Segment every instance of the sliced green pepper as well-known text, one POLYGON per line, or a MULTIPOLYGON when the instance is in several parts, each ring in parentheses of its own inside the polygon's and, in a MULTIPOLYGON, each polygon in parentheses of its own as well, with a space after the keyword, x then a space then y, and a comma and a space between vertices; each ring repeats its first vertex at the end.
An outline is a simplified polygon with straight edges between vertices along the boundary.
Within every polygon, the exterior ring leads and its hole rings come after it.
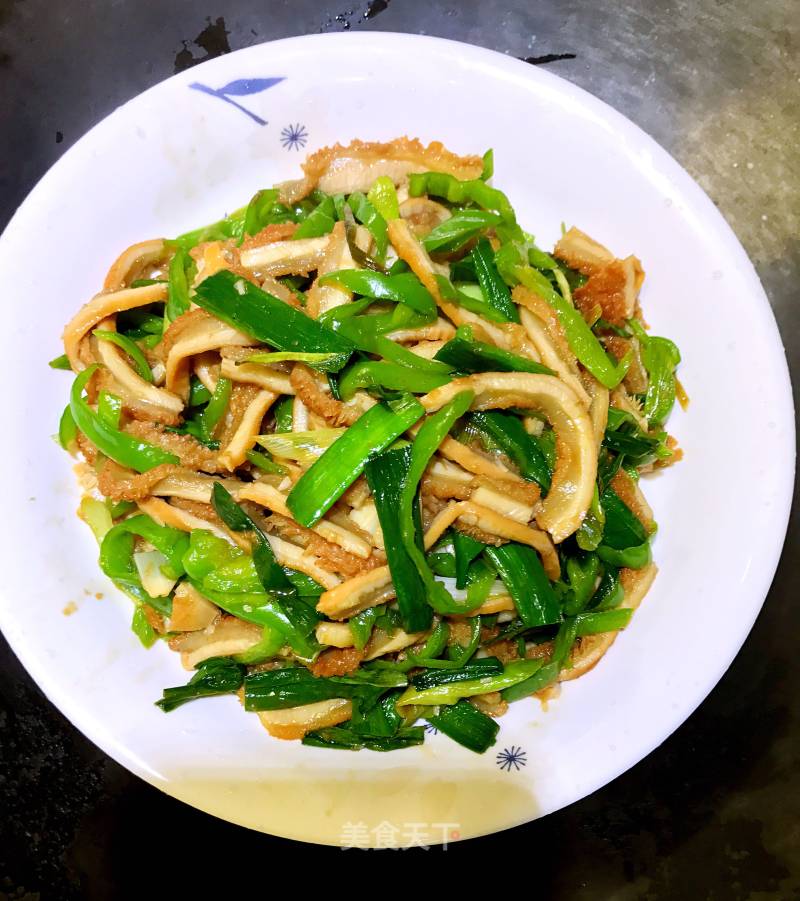
POLYGON ((98 364, 92 364, 77 376, 72 386, 70 400, 70 411, 77 429, 105 455, 121 465, 143 473, 163 463, 179 464, 178 457, 158 447, 112 427, 93 411, 82 397, 85 386, 98 368, 98 364))
POLYGON ((501 314, 506 321, 519 322, 519 313, 506 284, 495 265, 494 254, 488 241, 483 237, 472 251, 471 255, 480 287, 487 303, 501 314))
POLYGON ((467 681, 445 684, 419 690, 410 685, 396 703, 399 707, 411 704, 428 706, 432 705, 453 704, 462 698, 504 690, 527 680, 542 667, 543 661, 539 659, 517 660, 506 664, 502 672, 467 681))
POLYGON ((133 340, 126 336, 115 331, 95 329, 92 334, 97 338, 114 344, 122 349, 130 358, 137 373, 146 381, 152 383, 154 379, 152 371, 143 352, 133 340))
POLYGON ((378 300, 384 300, 405 304, 415 311, 430 319, 434 319, 436 315, 436 304, 434 298, 413 273, 403 273, 395 275, 388 275, 364 269, 345 269, 327 273, 319 279, 320 285, 335 284, 345 288, 351 292, 378 300))
POLYGON ((336 211, 333 198, 327 195, 298 227, 292 236, 294 240, 305 238, 319 237, 331 232, 336 222, 336 211))
MULTIPOLYGON (((500 266, 501 274, 512 284, 521 283, 543 298, 554 308, 571 349, 578 359, 601 384, 610 389, 616 387, 625 376, 630 364, 630 358, 626 357, 618 363, 612 361, 579 311, 576 309, 555 290, 547 277, 542 273, 528 265, 520 265, 512 255, 509 266, 500 266)), ((509 244, 502 248, 497 257, 499 261, 508 247, 514 250, 513 245, 509 244)))
POLYGON ((379 263, 384 264, 388 245, 388 232, 386 220, 380 215, 373 205, 369 202, 364 194, 359 192, 355 192, 348 197, 348 203, 355 218, 367 228, 373 237, 376 246, 375 257, 379 263))
POLYGON ((373 184, 367 195, 367 199, 386 222, 400 218, 399 205, 396 190, 393 181, 387 176, 380 176, 373 184))
POLYGON ((342 400, 349 400, 359 388, 367 388, 380 387, 400 391, 424 394, 451 381, 448 375, 414 369, 394 362, 366 360, 354 363, 340 376, 338 388, 342 400))
POLYGON ((501 220, 500 215, 475 209, 464 209, 456 211, 453 215, 436 226, 423 238, 422 244, 429 253, 453 253, 461 248, 487 228, 498 224, 501 220))
POLYGON ((472 326, 459 326, 454 337, 438 350, 433 359, 442 361, 453 367, 456 371, 470 374, 480 372, 509 372, 513 371, 553 375, 553 371, 542 364, 496 346, 474 339, 472 326))
POLYGON ((520 419, 513 414, 493 410, 474 413, 471 419, 471 426, 486 435, 508 455, 520 470, 520 474, 527 480, 537 482, 545 492, 549 490, 551 482, 551 471, 546 457, 535 437, 526 431, 520 419))
POLYGON ((471 202, 484 209, 497 212, 505 222, 516 222, 515 213, 506 195, 502 192, 489 186, 479 179, 469 180, 459 180, 448 173, 428 172, 409 175, 409 192, 412 197, 420 196, 426 194, 445 198, 449 203, 460 204, 471 202))

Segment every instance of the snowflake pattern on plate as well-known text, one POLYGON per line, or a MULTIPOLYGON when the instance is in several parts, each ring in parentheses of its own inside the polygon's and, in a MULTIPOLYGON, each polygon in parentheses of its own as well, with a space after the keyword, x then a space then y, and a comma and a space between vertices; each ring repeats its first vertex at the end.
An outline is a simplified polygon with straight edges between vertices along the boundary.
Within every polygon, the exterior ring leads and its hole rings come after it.
POLYGON ((522 747, 512 745, 510 748, 506 748, 496 754, 496 762, 500 769, 510 772, 512 767, 517 771, 527 765, 527 756, 522 747))
POLYGON ((293 149, 298 150, 306 145, 308 138, 308 132, 304 125, 297 123, 288 125, 281 130, 281 143, 285 149, 289 150, 293 149))

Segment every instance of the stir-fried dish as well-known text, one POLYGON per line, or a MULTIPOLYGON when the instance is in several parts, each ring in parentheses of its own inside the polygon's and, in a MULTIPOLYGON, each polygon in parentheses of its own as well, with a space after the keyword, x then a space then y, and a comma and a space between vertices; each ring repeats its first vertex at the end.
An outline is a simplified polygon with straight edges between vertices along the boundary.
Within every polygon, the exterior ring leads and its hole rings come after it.
POLYGON ((76 374, 58 432, 61 446, 84 459, 77 468, 85 490, 79 513, 100 541, 100 568, 133 602, 133 631, 146 647, 163 638, 193 674, 186 685, 166 688, 157 704, 166 712, 196 698, 234 693, 273 736, 325 748, 391 750, 422 744, 427 724, 477 753, 492 745, 508 703, 530 696, 546 699, 597 664, 655 579, 650 546, 657 526, 639 487, 641 475, 677 461, 681 452, 663 427, 681 387, 674 376, 680 357, 672 341, 649 335, 638 301, 644 273, 636 256, 618 257, 575 227, 565 230, 550 254, 519 226, 509 197, 490 184, 493 156, 457 156, 441 146, 402 138, 389 143, 353 143, 317 151, 303 165, 304 178, 259 191, 244 209, 180 237, 135 243, 114 262, 101 289, 64 329, 65 354, 50 364, 76 374))

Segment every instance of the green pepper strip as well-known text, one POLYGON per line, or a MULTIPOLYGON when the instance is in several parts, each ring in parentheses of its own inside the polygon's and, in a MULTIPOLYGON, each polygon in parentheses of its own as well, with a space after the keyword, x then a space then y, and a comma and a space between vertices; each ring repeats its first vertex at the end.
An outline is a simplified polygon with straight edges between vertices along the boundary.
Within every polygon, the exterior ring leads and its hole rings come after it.
POLYGON ((71 390, 69 409, 77 429, 105 455, 121 465, 142 473, 164 463, 179 464, 178 458, 156 446, 114 428, 109 425, 94 411, 82 397, 83 390, 94 373, 98 368, 98 364, 92 364, 76 377, 71 390))
POLYGON ((190 306, 189 287, 186 270, 191 260, 184 249, 178 246, 170 262, 168 270, 168 297, 164 313, 164 328, 184 313, 188 311, 190 306))
POLYGON ((144 514, 139 514, 122 521, 110 529, 102 539, 99 562, 102 571, 120 588, 140 603, 146 603, 166 616, 170 615, 172 606, 170 598, 154 598, 146 593, 141 583, 133 558, 136 536, 140 536, 149 542, 166 557, 167 562, 161 567, 168 578, 179 578, 184 572, 182 559, 189 546, 189 536, 182 531, 165 526, 161 526, 144 514))
POLYGON ((243 233, 254 236, 269 224, 294 221, 294 215, 286 206, 278 202, 279 191, 273 188, 259 190, 250 201, 245 211, 243 233))
POLYGON ((513 414, 496 411, 486 411, 473 414, 471 424, 497 444, 513 461, 519 469, 522 476, 527 480, 537 482, 545 492, 549 490, 551 482, 551 471, 544 453, 534 437, 526 431, 520 419, 513 414))
POLYGON ((648 335, 641 324, 636 320, 631 320, 629 325, 641 344, 642 352, 642 361, 648 374, 648 384, 644 404, 644 414, 651 423, 659 424, 668 416, 675 402, 676 392, 675 370, 682 359, 676 344, 666 338, 648 335))
POLYGON ((480 178, 481 180, 486 181, 492 178, 494 171, 494 160, 493 149, 489 148, 482 157, 483 167, 480 178))
POLYGON ((406 657, 418 661, 426 661, 418 665, 428 665, 430 661, 438 657, 446 649, 450 631, 449 623, 444 619, 440 619, 428 637, 417 655, 414 655, 409 652, 406 657))
POLYGON ((198 418, 199 431, 203 441, 208 442, 212 440, 216 428, 227 410, 232 390, 232 383, 229 379, 219 376, 213 394, 198 418))
POLYGON ((362 298, 339 306, 331 308, 321 313, 316 321, 322 325, 335 331, 339 331, 340 327, 345 321, 359 316, 367 310, 375 301, 370 298, 362 298))
POLYGON ((373 184, 367 195, 367 199, 382 217, 387 222, 400 218, 399 205, 396 190, 393 181, 387 176, 380 176, 373 184))
POLYGON ((190 550, 183 559, 192 584, 203 595, 228 612, 242 619, 279 632, 282 637, 282 644, 288 644, 301 658, 310 659, 320 648, 312 634, 320 617, 308 601, 298 598, 291 583, 288 591, 279 595, 275 590, 265 591, 262 585, 263 566, 257 569, 254 558, 239 551, 238 555, 216 567, 214 562, 221 559, 220 551, 211 540, 198 541, 196 531, 192 533, 190 550))
POLYGON ((193 580, 200 583, 211 573, 237 560, 244 558, 244 552, 227 541, 204 529, 193 529, 189 536, 189 546, 183 558, 182 563, 188 576, 193 580))
POLYGON ((626 357, 617 364, 611 360, 579 311, 570 305, 552 286, 546 276, 529 266, 516 265, 513 269, 513 275, 515 279, 545 299, 555 310, 570 347, 577 358, 601 384, 610 389, 616 387, 625 376, 630 364, 630 358, 626 357))
POLYGON ((397 401, 376 405, 368 410, 312 464, 293 487, 287 498, 287 505, 298 523, 308 528, 312 527, 361 474, 369 457, 385 449, 424 414, 424 408, 412 395, 405 395, 397 401))
POLYGON ((480 607, 488 598, 498 574, 495 568, 482 557, 470 564, 467 575, 467 605, 470 610, 480 607))
POLYGON ((294 399, 294 396, 286 396, 277 402, 273 408, 273 412, 275 421, 275 433, 287 433, 292 431, 294 399))
POLYGON ((77 435, 78 431, 74 420, 71 413, 69 404, 64 410, 59 420, 58 439, 60 446, 69 453, 73 454, 77 449, 77 435))
MULTIPOLYGON (((449 659, 434 659, 437 655, 428 649, 427 645, 416 655, 409 653, 406 658, 416 665, 426 667, 429 671, 438 670, 450 672, 461 670, 466 667, 480 645, 482 623, 480 616, 473 616, 469 620, 470 637, 465 647, 455 642, 448 647, 449 659)), ((501 669, 495 658, 481 658, 473 661, 476 666, 484 665, 501 669), (484 663, 487 661, 496 661, 493 663, 484 663)), ((428 677, 435 679, 429 672, 428 677)), ((442 620, 439 625, 446 621, 442 620)), ((443 682, 446 677, 442 676, 443 682)))
POLYGON ((142 537, 166 557, 167 561, 163 566, 164 574, 170 578, 180 578, 185 572, 182 559, 189 546, 189 537, 186 532, 167 526, 161 526, 150 517, 144 514, 137 514, 119 523, 107 532, 101 545, 100 564, 104 572, 114 559, 119 559, 121 553, 133 543, 133 536, 142 537))
MULTIPOLYGON (((319 647, 312 634, 319 617, 311 605, 296 597, 296 590, 280 567, 267 574, 266 559, 257 563, 258 551, 251 557, 205 530, 194 530, 190 536, 189 548, 182 560, 192 584, 205 596, 230 613, 240 618, 278 631, 297 654, 306 659, 313 657, 319 647), (274 587, 267 591, 262 587, 266 583, 274 587)), ((244 513, 225 509, 226 521, 242 526, 250 522, 244 513)))
POLYGON ((244 223, 244 232, 249 235, 255 235, 263 228, 262 221, 266 213, 271 210, 277 199, 279 192, 275 189, 265 189, 259 191, 252 197, 245 210, 244 223))
POLYGON ((426 559, 430 568, 435 575, 451 578, 455 578, 455 557, 453 553, 442 551, 436 551, 427 554, 426 559))
POLYGON ((66 354, 63 354, 49 361, 48 366, 53 369, 66 371, 71 370, 71 365, 69 359, 66 354))
POLYGON ((467 586, 467 578, 469 566, 482 552, 485 548, 484 543, 454 529, 452 536, 456 564, 456 588, 464 590, 467 586))
POLYGON ((122 403, 121 398, 107 391, 103 390, 98 394, 97 405, 97 412, 100 418, 111 427, 115 429, 119 428, 122 412, 122 403))
POLYGON ((565 663, 577 636, 578 624, 578 618, 574 617, 564 621, 560 627, 555 640, 550 660, 529 678, 521 681, 503 691, 503 699, 509 702, 517 700, 541 690, 556 681, 565 663))
POLYGON ((436 317, 436 303, 433 297, 413 273, 403 273, 395 275, 387 275, 364 269, 343 269, 326 274, 319 279, 319 285, 336 284, 354 293, 375 299, 402 303, 431 320, 436 317))
POLYGON ((148 620, 142 605, 137 603, 134 608, 131 624, 131 630, 136 636, 145 648, 150 648, 157 641, 157 634, 148 620))
POLYGON ((148 382, 153 383, 154 379, 152 371, 143 352, 134 341, 124 335, 114 331, 95 329, 92 334, 100 340, 108 341, 119 347, 131 358, 134 368, 141 378, 148 382))
POLYGON ((577 637, 582 637, 614 631, 625 628, 629 623, 633 613, 631 608, 620 608, 601 611, 594 611, 580 614, 576 618, 577 637))
POLYGON ((348 203, 353 213, 354 217, 368 229, 374 239, 376 247, 375 256, 376 261, 382 265, 385 261, 386 254, 388 247, 388 229, 386 221, 369 201, 363 193, 355 192, 348 197, 348 203))
MULTIPOLYGON (((487 302, 479 285, 470 283, 465 283, 455 286, 446 276, 436 275, 436 281, 443 299, 452 302, 465 309, 493 322, 505 323, 509 320, 505 315, 487 302)), ((471 257, 464 258, 471 261, 471 257)))
POLYGON ((255 645, 240 653, 233 655, 233 659, 239 663, 251 665, 269 660, 277 656, 286 642, 285 636, 277 630, 268 626, 264 626, 261 640, 255 645))
POLYGON ((378 355, 390 361, 416 371, 449 376, 452 370, 448 365, 438 361, 426 359, 414 353, 403 346, 380 334, 375 334, 373 320, 378 320, 378 316, 361 316, 338 321, 336 333, 349 340, 361 351, 378 355))
POLYGON ((487 239, 482 238, 471 253, 479 284, 487 303, 499 312, 506 321, 519 322, 519 313, 508 288, 501 276, 495 264, 493 251, 487 239))
POLYGON ((619 606, 624 598, 624 590, 620 581, 619 569, 613 566, 607 565, 604 572, 597 590, 592 598, 591 606, 593 611, 601 611, 613 609, 619 606))
POLYGON ((516 222, 515 213, 506 195, 502 192, 485 184, 483 180, 459 180, 447 173, 428 172, 409 175, 409 194, 414 197, 426 194, 445 198, 449 203, 460 204, 471 202, 484 209, 495 211, 507 222, 516 222))
POLYGON ((429 253, 452 253, 461 248, 486 228, 496 225, 501 221, 501 217, 493 213, 472 209, 458 210, 450 217, 433 228, 422 240, 422 244, 429 253))
POLYGON ((349 352, 341 353, 310 353, 295 351, 285 352, 259 352, 251 355, 241 362, 248 363, 257 363, 267 365, 288 361, 304 363, 315 369, 324 372, 339 371, 350 356, 349 352))
POLYGON ((244 231, 244 223, 246 212, 246 207, 242 207, 224 219, 183 234, 174 239, 171 243, 187 252, 202 242, 222 240, 233 238, 240 239, 244 231))
POLYGON ((320 647, 311 634, 317 619, 312 608, 300 600, 290 613, 286 608, 287 598, 279 599, 273 595, 265 592, 247 592, 239 593, 219 592, 210 589, 203 584, 190 580, 193 585, 199 592, 225 611, 238 618, 274 629, 281 633, 294 652, 304 659, 311 659, 320 647), (304 613, 305 619, 300 624, 294 613, 304 613))
POLYGON ((294 240, 305 238, 319 237, 331 232, 336 222, 336 211, 333 197, 326 196, 298 227, 292 236, 294 240))
POLYGON ((652 561, 651 547, 649 539, 640 545, 618 550, 601 544, 597 549, 597 554, 603 562, 616 567, 625 567, 633 569, 640 569, 648 565, 652 561))
POLYGON ((338 387, 342 400, 348 401, 359 388, 383 387, 388 389, 414 393, 427 393, 451 381, 448 375, 415 370, 393 362, 368 360, 354 363, 341 376, 338 387))
POLYGON ((438 350, 433 358, 451 366, 458 372, 468 373, 487 372, 523 372, 553 375, 553 371, 542 364, 493 345, 474 339, 471 326, 459 326, 454 337, 438 350))
POLYGON ((571 590, 571 594, 564 604, 564 613, 569 616, 578 614, 586 608, 595 591, 595 586, 600 569, 600 560, 597 554, 591 553, 582 558, 572 557, 567 558, 565 569, 567 577, 571 590))
POLYGON ((649 538, 647 530, 631 510, 620 498, 612 488, 608 487, 600 497, 600 503, 605 515, 605 524, 603 535, 602 544, 617 551, 643 544, 649 538))
POLYGON ((256 540, 253 550, 253 561, 260 581, 265 591, 286 594, 294 594, 294 589, 275 557, 268 540, 260 528, 236 502, 224 486, 219 482, 215 482, 212 491, 212 502, 214 509, 228 528, 236 532, 252 532, 256 540))
POLYGON ((354 641, 354 645, 359 651, 363 650, 370 638, 372 633, 375 621, 383 612, 383 607, 370 607, 349 619, 348 624, 354 641))
POLYGON ((581 525, 576 534, 576 542, 583 551, 595 551, 602 539, 605 522, 605 514, 600 503, 598 488, 595 484, 591 504, 581 525))
POLYGON ((325 590, 325 588, 305 573, 285 567, 284 572, 300 598, 311 600, 316 603, 325 590))
POLYGON ((538 659, 512 661, 505 666, 503 672, 472 680, 441 685, 419 690, 410 685, 396 703, 398 707, 409 705, 431 705, 452 704, 463 698, 507 689, 531 678, 543 665, 543 661, 538 659))
POLYGON ((196 375, 191 375, 189 397, 187 407, 196 407, 208 402, 211 397, 211 393, 199 380, 196 375))
POLYGON ((223 270, 203 281, 198 287, 194 299, 196 303, 216 317, 251 336, 282 351, 333 353, 342 353, 342 366, 346 359, 345 355, 352 350, 352 344, 342 335, 335 332, 285 303, 227 270, 223 270), (240 285, 243 293, 236 289, 240 285))
POLYGON ((285 466, 275 462, 266 452, 252 450, 247 452, 246 457, 249 462, 260 470, 271 474, 286 475, 288 471, 285 466))

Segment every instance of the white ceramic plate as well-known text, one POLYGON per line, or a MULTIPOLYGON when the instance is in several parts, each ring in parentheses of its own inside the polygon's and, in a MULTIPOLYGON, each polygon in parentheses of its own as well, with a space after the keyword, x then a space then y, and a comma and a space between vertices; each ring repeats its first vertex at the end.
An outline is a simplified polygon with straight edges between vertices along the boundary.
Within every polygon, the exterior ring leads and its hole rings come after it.
POLYGON ((115 760, 173 796, 233 822, 289 837, 327 843, 403 845, 480 835, 530 820, 584 797, 633 765, 666 738, 698 705, 729 666, 760 609, 777 565, 788 517, 794 464, 793 408, 783 348, 765 295, 741 246, 708 198, 666 153, 629 121, 591 96, 546 72, 484 49, 425 37, 372 33, 303 37, 257 46, 205 63, 152 88, 109 116, 66 153, 34 189, 0 240, 0 274, 6 313, 0 381, 5 387, 3 536, 0 542, 0 626, 34 679, 73 723, 115 760), (241 205, 258 189, 295 175, 307 151, 349 138, 387 139, 403 133, 441 141, 458 153, 496 152, 495 184, 508 192, 522 223, 550 248, 563 222, 578 225, 621 255, 638 254, 647 273, 642 303, 655 333, 673 337, 684 355, 680 376, 692 399, 688 415, 676 411, 669 425, 685 450, 685 460, 644 486, 661 527, 653 550, 661 574, 631 624, 592 674, 570 683, 546 713, 533 701, 516 703, 502 720, 497 748, 479 757, 436 734, 423 747, 386 755, 318 750, 274 740, 230 696, 192 704, 166 716, 152 705, 163 687, 186 681, 177 656, 161 644, 146 653, 129 630, 130 604, 98 572, 94 539, 74 515, 79 496, 68 459, 51 440, 71 379, 45 365, 59 350, 61 327, 99 287, 106 269, 121 249, 148 236, 179 234, 241 205), (79 608, 71 617, 61 612, 70 602, 79 608))

